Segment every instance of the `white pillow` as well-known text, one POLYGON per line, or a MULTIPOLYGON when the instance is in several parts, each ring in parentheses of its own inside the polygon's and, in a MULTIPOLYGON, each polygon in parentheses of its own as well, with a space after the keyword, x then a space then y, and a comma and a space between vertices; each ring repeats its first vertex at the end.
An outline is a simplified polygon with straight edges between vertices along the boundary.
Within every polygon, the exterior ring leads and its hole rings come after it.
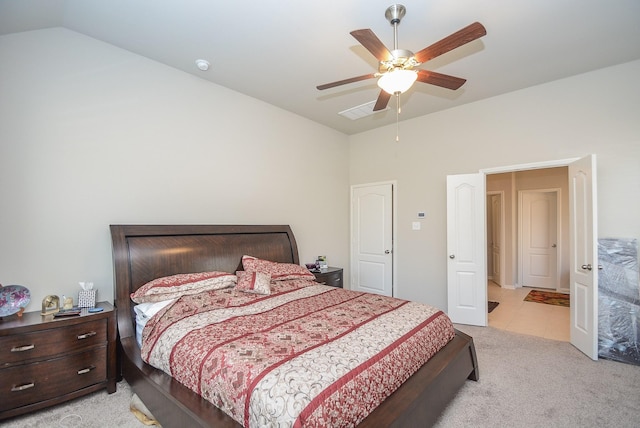
POLYGON ((166 300, 158 302, 152 302, 142 303, 134 306, 134 310, 136 314, 136 340, 139 346, 142 347, 142 332, 147 322, 157 313, 166 306, 174 302, 176 299, 171 300, 166 300))

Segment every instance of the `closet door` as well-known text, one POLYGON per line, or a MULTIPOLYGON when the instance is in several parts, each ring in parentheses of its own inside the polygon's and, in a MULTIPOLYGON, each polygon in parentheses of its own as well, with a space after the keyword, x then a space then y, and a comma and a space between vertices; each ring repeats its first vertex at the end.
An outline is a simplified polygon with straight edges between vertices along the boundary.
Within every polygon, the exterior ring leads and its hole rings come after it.
POLYGON ((388 183, 352 187, 351 232, 351 289, 390 296, 393 294, 393 184, 388 183))

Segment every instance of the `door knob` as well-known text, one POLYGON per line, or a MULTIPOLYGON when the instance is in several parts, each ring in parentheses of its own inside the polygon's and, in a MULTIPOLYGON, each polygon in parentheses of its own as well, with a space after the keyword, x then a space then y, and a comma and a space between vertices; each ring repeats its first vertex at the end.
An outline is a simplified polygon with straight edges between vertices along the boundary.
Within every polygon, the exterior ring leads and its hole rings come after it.
POLYGON ((389 250, 385 250, 385 254, 389 254, 391 252, 389 250))
POLYGON ((591 264, 585 264, 587 265, 582 265, 581 268, 585 270, 591 271, 592 269, 592 268, 591 264))
POLYGON ((556 248, 558 246, 556 244, 552 244, 552 248, 556 248))
POLYGON ((455 259, 455 255, 454 254, 450 254, 452 255, 449 255, 450 260, 451 259, 455 259))

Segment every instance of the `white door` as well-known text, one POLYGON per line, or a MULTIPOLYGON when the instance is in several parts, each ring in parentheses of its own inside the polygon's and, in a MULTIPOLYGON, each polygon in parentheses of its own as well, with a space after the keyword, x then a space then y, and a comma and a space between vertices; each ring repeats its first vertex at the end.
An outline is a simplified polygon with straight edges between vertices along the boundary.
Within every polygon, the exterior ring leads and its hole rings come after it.
POLYGON ((393 295, 393 187, 391 183, 380 184, 352 187, 352 224, 351 231, 352 237, 351 248, 351 289, 361 291, 391 296, 393 295))
POLYGON ((485 200, 485 178, 483 173, 447 176, 447 210, 448 314, 454 323, 482 326, 486 326, 488 321, 487 306, 487 286, 485 234, 486 223, 485 200))
POLYGON ((520 244, 521 286, 552 289, 558 289, 557 255, 557 191, 523 191, 519 193, 520 198, 520 244))
POLYGON ((570 247, 570 292, 571 296, 570 315, 571 319, 570 334, 571 343, 588 356, 594 360, 598 359, 598 275, 597 228, 596 156, 589 155, 574 162, 569 165, 569 176, 570 247))

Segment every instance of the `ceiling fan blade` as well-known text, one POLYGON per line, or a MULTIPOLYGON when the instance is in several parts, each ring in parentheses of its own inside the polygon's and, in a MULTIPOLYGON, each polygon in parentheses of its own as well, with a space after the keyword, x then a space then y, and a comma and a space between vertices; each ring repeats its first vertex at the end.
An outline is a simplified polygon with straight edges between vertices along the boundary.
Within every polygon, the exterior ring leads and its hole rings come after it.
POLYGON ((417 62, 423 63, 463 45, 486 35, 486 28, 481 24, 476 22, 454 33, 418 52, 414 56, 417 62))
POLYGON ((391 53, 375 34, 372 30, 368 29, 363 29, 359 30, 355 30, 349 33, 357 40, 370 52, 380 61, 387 61, 392 59, 391 53))
POLYGON ((386 108, 391 97, 391 94, 390 94, 383 90, 381 90, 375 105, 373 109, 373 111, 378 111, 383 110, 386 108))
POLYGON ((466 81, 466 79, 464 79, 427 70, 418 70, 418 74, 417 81, 442 87, 453 90, 455 90, 462 86, 466 81))
POLYGON ((342 85, 352 83, 359 81, 365 80, 376 77, 372 72, 371 74, 363 75, 342 80, 316 86, 318 90, 322 90, 342 85))

